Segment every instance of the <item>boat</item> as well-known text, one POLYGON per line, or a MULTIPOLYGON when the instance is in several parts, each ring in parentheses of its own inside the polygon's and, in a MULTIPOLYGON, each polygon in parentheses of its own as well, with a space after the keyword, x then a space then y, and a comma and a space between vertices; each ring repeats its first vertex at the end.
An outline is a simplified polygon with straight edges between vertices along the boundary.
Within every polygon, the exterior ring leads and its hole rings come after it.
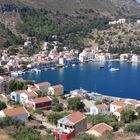
POLYGON ((17 71, 13 71, 15 72, 11 72, 11 76, 15 77, 19 77, 17 76, 19 75, 17 71))
POLYGON ((53 70, 56 68, 54 67, 50 68, 53 70))
POLYGON ((76 66, 76 64, 72 64, 72 66, 76 66))
POLYGON ((34 72, 39 73, 37 72, 41 72, 42 71, 36 68, 34 68, 33 71, 34 72))
POLYGON ((101 66, 100 69, 104 69, 104 66, 101 66))
POLYGON ((117 68, 110 68, 109 71, 119 71, 121 69, 117 68))

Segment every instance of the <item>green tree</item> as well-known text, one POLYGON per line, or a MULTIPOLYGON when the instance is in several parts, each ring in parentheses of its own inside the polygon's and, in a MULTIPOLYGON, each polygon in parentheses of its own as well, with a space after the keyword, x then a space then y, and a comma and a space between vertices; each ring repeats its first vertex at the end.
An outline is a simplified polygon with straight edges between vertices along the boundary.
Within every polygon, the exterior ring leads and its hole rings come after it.
POLYGON ((15 80, 11 80, 9 83, 9 88, 10 92, 14 91, 19 90, 27 89, 28 82, 24 81, 26 82, 15 80))
POLYGON ((126 127, 126 131, 131 132, 139 133, 140 131, 140 123, 135 123, 131 124, 126 127))
POLYGON ((135 120, 136 119, 135 112, 134 111, 130 109, 125 109, 127 110, 123 110, 121 113, 121 121, 123 121, 125 123, 129 123, 135 120))
POLYGON ((95 102, 95 105, 102 104, 102 102, 98 100, 95 102))
POLYGON ((59 114, 55 113, 50 113, 52 114, 47 115, 47 118, 49 122, 55 125, 57 125, 57 121, 61 118, 63 117, 59 114))
POLYGON ((54 112, 58 112, 63 111, 63 104, 61 103, 62 104, 58 103, 60 104, 55 104, 52 108, 52 109, 54 112))
POLYGON ((68 99, 68 109, 70 110, 79 111, 77 110, 82 111, 83 111, 85 106, 85 104, 79 100, 81 99, 79 98, 75 97, 77 98, 72 98, 68 99))
POLYGON ((5 102, 1 102, 0 100, 0 110, 2 110, 6 108, 7 106, 5 102))

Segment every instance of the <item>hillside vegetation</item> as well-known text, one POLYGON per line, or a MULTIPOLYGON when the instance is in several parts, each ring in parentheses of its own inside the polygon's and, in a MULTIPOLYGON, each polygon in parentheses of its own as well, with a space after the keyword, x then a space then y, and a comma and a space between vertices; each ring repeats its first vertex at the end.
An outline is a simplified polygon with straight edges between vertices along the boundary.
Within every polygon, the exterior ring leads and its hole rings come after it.
MULTIPOLYGON (((108 21, 113 19, 124 18, 135 20, 139 18, 140 14, 140 5, 134 0, 98 0, 36 0, 0 0, 0 31, 1 29, 0 38, 0 44, 2 48, 8 47, 12 45, 23 45, 23 38, 24 40, 28 37, 35 37, 39 43, 39 41, 47 41, 51 42, 54 41, 53 34, 58 38, 54 40, 60 42, 59 46, 59 50, 62 50, 63 47, 66 46, 70 48, 77 48, 80 50, 85 47, 92 46, 93 44, 97 44, 102 48, 110 48, 111 52, 115 52, 113 48, 120 46, 121 48, 131 46, 132 47, 136 45, 139 47, 139 42, 137 41, 133 45, 132 41, 139 39, 139 30, 136 31, 136 35, 135 33, 128 34, 130 30, 127 30, 127 26, 130 26, 125 23, 124 27, 116 27, 111 28, 108 24, 108 21), (121 30, 125 30, 123 33, 121 30), (89 41, 93 43, 86 42, 89 41), (132 43, 130 46, 130 41, 132 43), (111 44, 113 41, 113 45, 111 44)), ((140 26, 134 25, 135 29, 140 26)))

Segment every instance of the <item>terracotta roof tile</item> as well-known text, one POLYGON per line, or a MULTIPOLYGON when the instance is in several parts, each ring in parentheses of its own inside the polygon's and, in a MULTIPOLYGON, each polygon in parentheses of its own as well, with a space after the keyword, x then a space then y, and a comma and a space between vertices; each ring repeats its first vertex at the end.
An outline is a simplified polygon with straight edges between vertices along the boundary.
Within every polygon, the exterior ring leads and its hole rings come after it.
POLYGON ((92 127, 92 128, 87 131, 88 132, 93 131, 93 130, 101 134, 105 132, 106 131, 113 131, 113 128, 107 124, 105 123, 99 123, 101 124, 97 124, 92 127))
POLYGON ((140 102, 135 100, 127 100, 127 102, 133 105, 135 105, 140 104, 140 102))
POLYGON ((31 92, 27 92, 25 93, 29 96, 33 96, 37 95, 37 93, 33 91, 31 92))
POLYGON ((114 112, 122 113, 121 112, 126 108, 123 107, 119 108, 114 112))
POLYGON ((110 104, 122 107, 126 106, 126 103, 125 103, 121 101, 115 101, 110 104))
POLYGON ((77 112, 73 112, 73 113, 65 117, 68 118, 71 122, 75 123, 74 124, 83 119, 87 117, 82 113, 78 111, 77 112))
POLYGON ((95 106, 99 109, 105 108, 107 108, 109 107, 105 104, 99 104, 95 106))
POLYGON ((4 112, 6 116, 10 117, 19 115, 24 114, 29 114, 25 108, 23 107, 17 107, 19 108, 6 109, 3 110, 3 112, 4 112))
POLYGON ((28 92, 25 90, 19 90, 14 92, 17 94, 20 94, 28 92))
POLYGON ((42 97, 29 100, 32 102, 38 103, 50 101, 53 100, 48 96, 44 96, 46 97, 42 97))
POLYGON ((50 85, 50 83, 48 82, 41 82, 43 83, 39 83, 35 85, 42 86, 50 85))
POLYGON ((51 87, 55 89, 59 88, 63 88, 63 85, 59 84, 60 85, 55 85, 51 87))

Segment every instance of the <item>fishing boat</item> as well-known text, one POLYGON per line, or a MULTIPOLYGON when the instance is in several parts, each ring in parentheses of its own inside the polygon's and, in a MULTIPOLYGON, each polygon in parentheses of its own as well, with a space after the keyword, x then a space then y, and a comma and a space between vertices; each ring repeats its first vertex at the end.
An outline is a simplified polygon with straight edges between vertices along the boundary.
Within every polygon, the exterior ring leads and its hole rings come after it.
POLYGON ((115 71, 119 71, 121 69, 117 68, 111 68, 108 70, 112 72, 115 71))

